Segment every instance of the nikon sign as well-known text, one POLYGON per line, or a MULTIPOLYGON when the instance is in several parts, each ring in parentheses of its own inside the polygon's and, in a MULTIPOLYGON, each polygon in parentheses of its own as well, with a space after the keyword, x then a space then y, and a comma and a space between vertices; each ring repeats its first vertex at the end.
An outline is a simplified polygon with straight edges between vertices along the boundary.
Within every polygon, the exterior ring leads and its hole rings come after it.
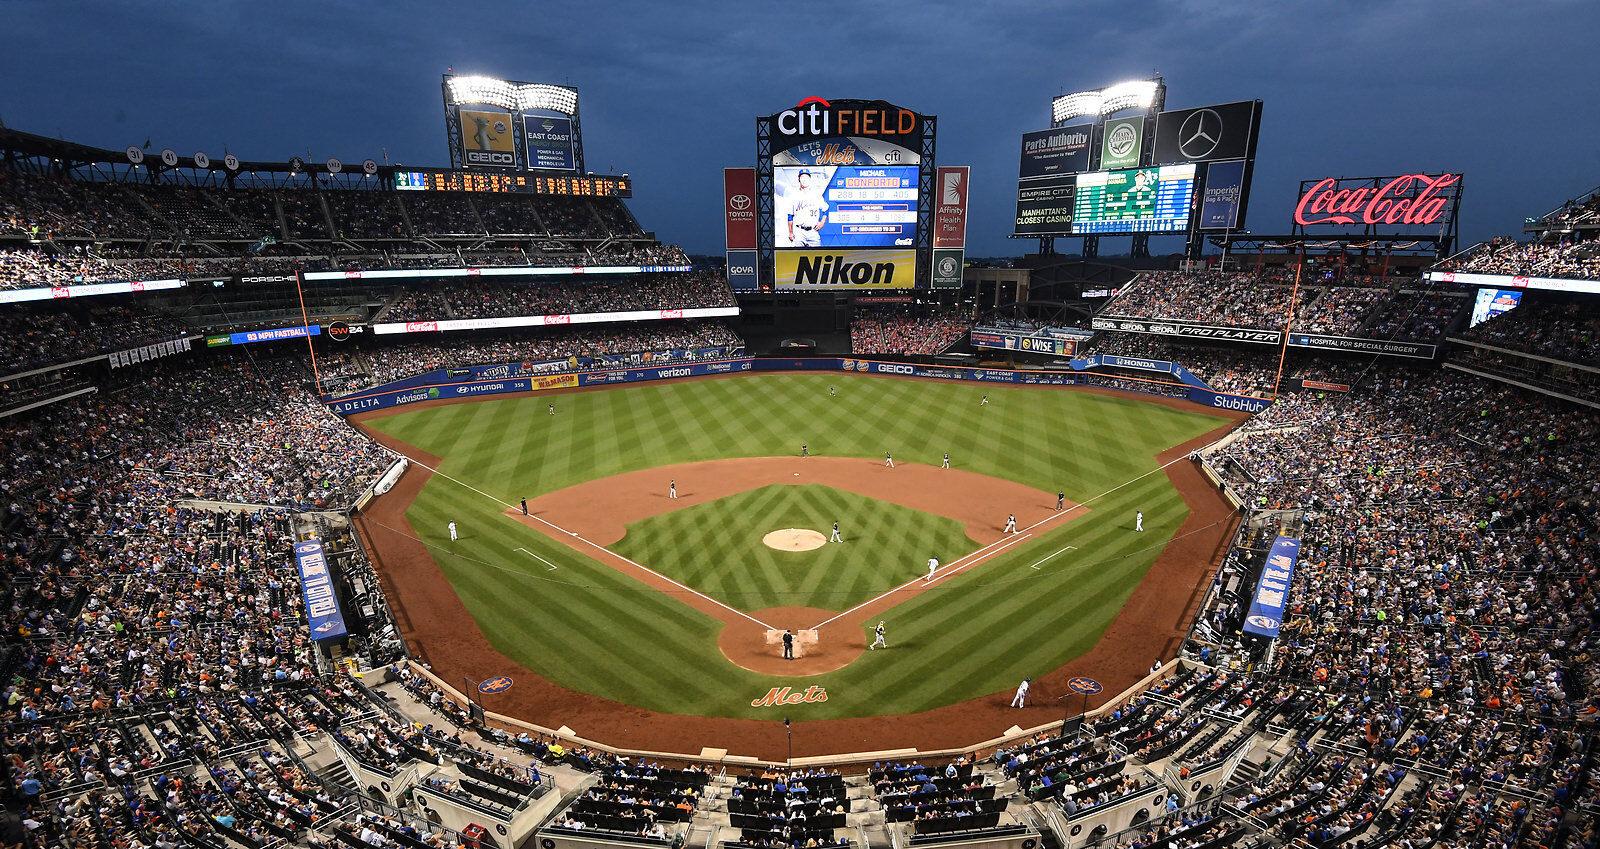
POLYGON ((817 290, 909 289, 915 286, 916 261, 914 248, 898 249, 844 250, 827 251, 805 250, 778 251, 775 255, 775 288, 779 290, 817 290))

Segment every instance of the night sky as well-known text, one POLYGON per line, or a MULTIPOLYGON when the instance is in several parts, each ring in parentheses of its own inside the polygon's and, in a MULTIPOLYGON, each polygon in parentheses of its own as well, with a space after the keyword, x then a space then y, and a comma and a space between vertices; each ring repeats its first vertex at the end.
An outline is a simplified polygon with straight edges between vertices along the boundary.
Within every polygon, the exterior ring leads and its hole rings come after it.
MULTIPOLYGON (((691 2, 423 4, 162 2, 122 3, 0 0, 0 119, 9 127, 114 149, 132 144, 256 160, 373 158, 420 166, 447 165, 439 76, 447 70, 578 86, 588 169, 633 175, 635 212, 646 228, 694 253, 721 253, 721 168, 754 164, 754 116, 780 112, 805 97, 881 99, 939 117, 938 162, 972 166, 969 256, 1005 256, 1030 251, 1034 242, 1009 240, 1020 134, 1047 127, 1052 96, 1160 73, 1167 80, 1169 109, 1259 98, 1265 106, 1248 226, 1257 233, 1286 233, 1300 179, 1441 171, 1465 173, 1462 244, 1521 229, 1521 223, 1600 183, 1600 64, 1594 48, 1600 5, 1589 2, 1242 3, 1228 2, 691 2)), ((1124 238, 1103 240, 1102 253, 1126 252, 1124 238)))

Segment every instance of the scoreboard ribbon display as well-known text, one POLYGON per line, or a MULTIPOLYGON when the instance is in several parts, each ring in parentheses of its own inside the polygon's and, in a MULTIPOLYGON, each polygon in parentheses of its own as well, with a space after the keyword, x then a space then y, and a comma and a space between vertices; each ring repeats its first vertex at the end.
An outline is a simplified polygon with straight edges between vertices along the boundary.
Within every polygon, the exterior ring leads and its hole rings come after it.
POLYGON ((1072 231, 1076 235, 1182 232, 1187 229, 1193 197, 1196 170, 1193 164, 1178 165, 1081 174, 1077 176, 1072 231))

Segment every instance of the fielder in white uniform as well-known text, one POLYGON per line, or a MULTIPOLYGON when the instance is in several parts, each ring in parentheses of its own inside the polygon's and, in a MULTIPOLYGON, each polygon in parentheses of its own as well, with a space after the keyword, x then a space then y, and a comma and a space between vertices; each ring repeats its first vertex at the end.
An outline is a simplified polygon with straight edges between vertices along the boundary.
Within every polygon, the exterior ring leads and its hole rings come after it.
POLYGON ((829 542, 842 542, 842 537, 840 534, 838 522, 834 522, 832 528, 832 533, 829 542))
POLYGON ((820 189, 811 189, 811 182, 815 175, 810 170, 801 170, 797 176, 798 190, 789 201, 786 216, 788 223, 788 236, 790 245, 796 247, 820 247, 820 228, 826 224, 828 206, 820 189))
POLYGON ((869 651, 879 647, 887 647, 885 639, 885 624, 881 620, 876 627, 875 632, 875 640, 869 647, 869 651))
POLYGON ((1139 532, 1143 532, 1142 520, 1143 522, 1143 516, 1142 511, 1136 511, 1136 525, 1135 530, 1139 532))
POLYGON ((676 491, 675 480, 671 480, 669 483, 669 498, 674 499, 679 498, 676 491))
POLYGON ((950 460, 948 452, 944 452, 943 459, 942 468, 947 469, 951 468, 950 464, 950 460))
POLYGON ((1015 514, 1008 514, 1008 520, 1003 533, 1017 533, 1015 514))
POLYGON ((457 541, 458 537, 457 528, 457 524, 453 520, 448 523, 448 530, 451 541, 457 541))
POLYGON ((939 562, 937 557, 930 557, 927 563, 928 567, 928 573, 924 582, 931 581, 935 573, 939 566, 939 562))
POLYGON ((893 468, 894 464, 892 458, 892 453, 886 453, 886 467, 893 468))
POLYGON ((1025 707, 1025 703, 1030 690, 1031 678, 1025 678, 1019 685, 1015 695, 1011 703, 1011 707, 1018 708, 1025 707))

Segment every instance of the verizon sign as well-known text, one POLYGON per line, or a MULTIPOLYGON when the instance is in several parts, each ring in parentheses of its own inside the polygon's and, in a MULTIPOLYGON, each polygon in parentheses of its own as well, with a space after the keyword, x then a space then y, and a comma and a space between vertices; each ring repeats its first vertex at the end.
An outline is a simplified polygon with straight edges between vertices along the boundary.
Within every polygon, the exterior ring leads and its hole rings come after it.
POLYGON ((1350 179, 1334 178, 1303 182, 1301 196, 1294 212, 1295 223, 1301 226, 1349 226, 1430 227, 1436 224, 1445 224, 1459 195, 1462 177, 1458 174, 1409 174, 1395 177, 1350 179))

